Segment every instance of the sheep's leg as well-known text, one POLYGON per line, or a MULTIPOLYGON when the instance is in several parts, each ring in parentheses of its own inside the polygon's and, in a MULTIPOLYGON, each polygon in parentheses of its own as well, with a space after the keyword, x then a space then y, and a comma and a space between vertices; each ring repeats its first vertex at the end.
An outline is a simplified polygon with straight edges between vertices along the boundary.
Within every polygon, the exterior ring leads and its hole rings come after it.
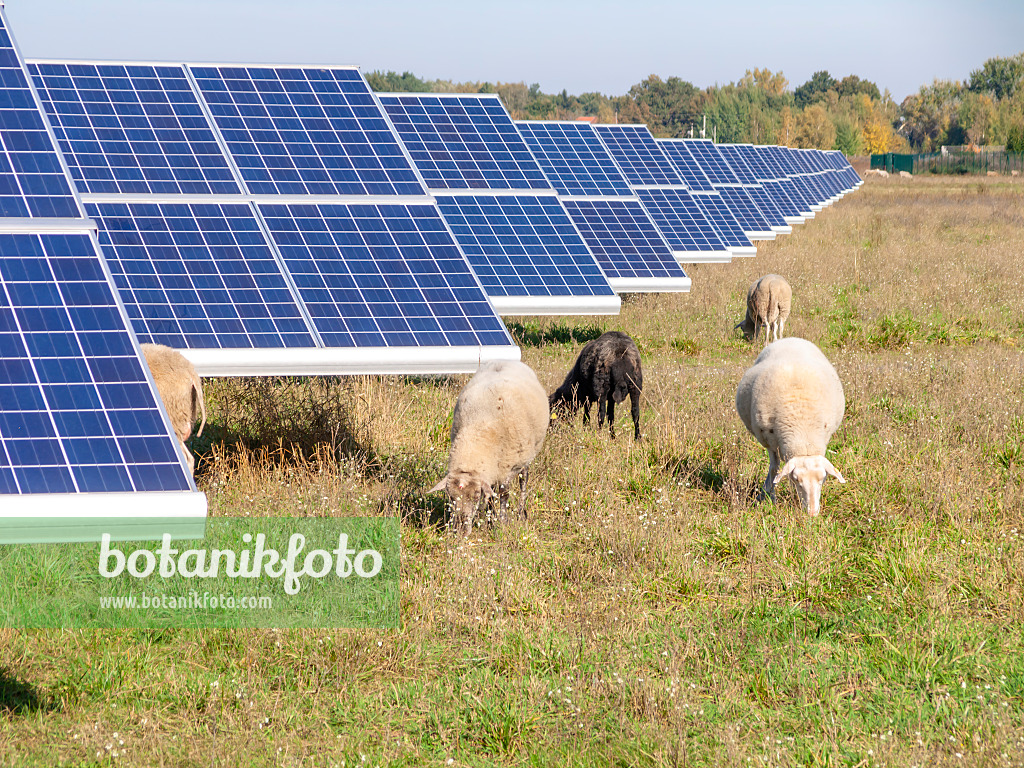
POLYGON ((583 421, 584 425, 589 425, 590 421, 590 399, 584 399, 583 404, 583 421))
POLYGON ((780 340, 783 336, 784 324, 784 320, 780 319, 778 325, 779 323, 779 328, 778 337, 780 340))
POLYGON ((768 450, 769 460, 769 467, 768 472, 763 489, 766 496, 771 499, 772 503, 776 504, 776 498, 774 478, 778 471, 779 465, 779 459, 777 453, 771 449, 768 450))
POLYGON ((508 482, 499 483, 498 498, 498 518, 501 523, 507 522, 507 513, 509 493, 508 482))
POLYGON ((526 493, 529 477, 529 468, 528 466, 523 469, 519 475, 520 500, 519 513, 519 517, 524 520, 526 519, 526 511, 527 497, 526 493))
POLYGON ((641 437, 640 426, 640 390, 634 390, 630 392, 631 406, 631 413, 634 425, 634 439, 639 441, 641 437))
POLYGON ((608 399, 607 395, 602 394, 597 401, 598 409, 598 430, 600 431, 603 427, 606 408, 606 403, 608 399))
POLYGON ((615 403, 613 398, 609 397, 607 401, 607 414, 611 439, 615 439, 614 414, 614 409, 615 403))

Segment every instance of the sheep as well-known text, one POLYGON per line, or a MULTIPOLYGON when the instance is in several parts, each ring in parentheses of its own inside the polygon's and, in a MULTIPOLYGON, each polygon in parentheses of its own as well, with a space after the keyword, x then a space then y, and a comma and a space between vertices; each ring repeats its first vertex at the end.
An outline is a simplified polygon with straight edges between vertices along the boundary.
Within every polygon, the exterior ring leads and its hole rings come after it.
POLYGON ((775 274, 768 274, 753 283, 748 290, 746 315, 743 321, 733 328, 741 330, 746 340, 756 340, 760 333, 761 328, 765 328, 765 345, 769 344, 772 332, 776 341, 782 338, 785 323, 790 314, 792 299, 792 287, 782 276, 775 274))
POLYGON ((181 444, 190 472, 194 474, 195 459, 185 444, 199 415, 197 411, 201 412, 201 422, 197 435, 201 435, 206 422, 206 412, 201 381, 193 366, 181 353, 164 345, 145 343, 140 345, 158 392, 170 419, 172 427, 181 444))
POLYGON ((470 380, 460 393, 454 406, 448 472, 429 492, 445 490, 455 503, 453 522, 456 528, 461 524, 467 536, 472 530, 475 514, 481 501, 492 502, 497 488, 500 521, 507 519, 508 487, 514 477, 519 476, 520 496, 519 516, 525 516, 528 468, 542 446, 550 419, 550 413, 546 393, 533 370, 522 362, 494 361, 483 366, 470 380))
POLYGON ((781 340, 765 348, 741 379, 736 395, 736 409, 744 425, 768 452, 769 468, 764 484, 764 493, 775 502, 775 485, 785 477, 790 479, 804 508, 812 516, 819 515, 821 487, 826 475, 831 475, 841 483, 847 482, 824 455, 829 440, 842 421, 845 405, 843 387, 833 366, 812 342, 794 337, 781 340))
POLYGON ((584 345, 567 377, 549 398, 549 404, 551 408, 564 404, 573 412, 582 404, 584 412, 584 423, 589 423, 590 403, 595 400, 598 405, 598 428, 602 427, 606 411, 611 438, 615 439, 614 408, 616 403, 622 403, 628 394, 631 401, 631 413, 634 425, 634 439, 640 440, 640 398, 643 384, 641 361, 637 346, 627 334, 617 331, 610 331, 584 345))

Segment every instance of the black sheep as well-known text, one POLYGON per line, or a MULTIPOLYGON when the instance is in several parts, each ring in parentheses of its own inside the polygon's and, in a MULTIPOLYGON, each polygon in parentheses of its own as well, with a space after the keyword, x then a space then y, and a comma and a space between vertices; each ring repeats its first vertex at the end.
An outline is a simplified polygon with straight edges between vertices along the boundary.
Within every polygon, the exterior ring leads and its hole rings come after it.
POLYGON ((622 403, 628 394, 631 401, 631 411, 635 429, 635 439, 640 439, 639 415, 642 386, 642 375, 640 355, 635 343, 626 333, 610 331, 584 345, 573 367, 562 384, 549 398, 551 409, 562 403, 573 412, 582 404, 584 412, 584 423, 589 423, 590 404, 595 400, 598 404, 598 428, 603 426, 606 405, 611 438, 615 438, 614 417, 614 407, 616 403, 622 403))

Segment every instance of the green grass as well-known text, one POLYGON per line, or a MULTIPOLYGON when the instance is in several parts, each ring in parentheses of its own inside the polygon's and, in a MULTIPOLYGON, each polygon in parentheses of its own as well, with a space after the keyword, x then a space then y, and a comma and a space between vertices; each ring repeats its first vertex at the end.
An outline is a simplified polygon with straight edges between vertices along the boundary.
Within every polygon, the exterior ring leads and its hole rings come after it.
POLYGON ((523 319, 509 324, 548 391, 559 385, 581 345, 607 328, 631 332, 644 350, 643 441, 635 443, 620 408, 618 439, 574 419, 553 426, 532 471, 527 519, 457 538, 443 530, 444 501, 429 489, 445 471, 452 404, 466 376, 207 382, 213 439, 192 444, 202 455, 198 480, 214 515, 393 515, 402 518, 402 627, 395 631, 0 631, 0 764, 16 766, 551 766, 1011 766, 1024 764, 1024 373, 1022 368, 1024 232, 1019 225, 1024 187, 947 178, 867 185, 785 238, 759 245, 758 258, 692 268, 692 294, 631 297, 616 318, 523 319), (847 413, 828 450, 848 484, 825 483, 821 517, 806 519, 784 485, 777 506, 759 499, 768 460, 733 411, 736 383, 759 349, 735 336, 748 284, 768 271, 786 275, 795 288, 788 334, 814 339, 834 363, 846 389, 847 413))

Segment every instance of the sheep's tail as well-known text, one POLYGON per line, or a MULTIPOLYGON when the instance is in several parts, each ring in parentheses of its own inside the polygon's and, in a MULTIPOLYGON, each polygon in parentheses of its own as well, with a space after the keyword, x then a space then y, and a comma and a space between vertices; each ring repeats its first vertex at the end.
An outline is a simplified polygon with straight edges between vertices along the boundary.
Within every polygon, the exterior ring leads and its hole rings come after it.
POLYGON ((201 380, 197 373, 193 369, 192 401, 192 407, 193 421, 195 416, 197 400, 202 417, 200 426, 196 434, 197 436, 201 435, 205 426, 207 418, 205 403, 202 389, 201 380))

